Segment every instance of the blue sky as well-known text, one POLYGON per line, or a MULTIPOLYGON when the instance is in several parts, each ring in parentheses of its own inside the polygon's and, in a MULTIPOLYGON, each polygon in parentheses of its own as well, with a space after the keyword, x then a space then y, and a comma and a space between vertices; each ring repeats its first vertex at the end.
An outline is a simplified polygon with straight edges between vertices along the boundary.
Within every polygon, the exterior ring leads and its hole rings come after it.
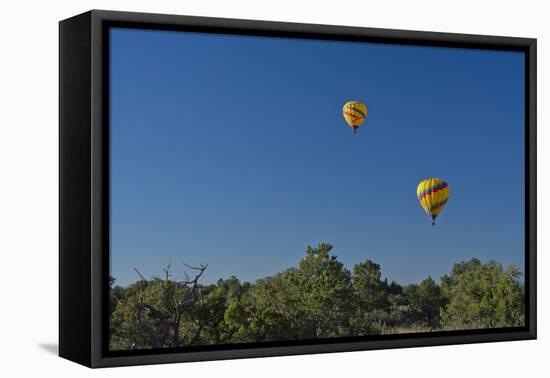
POLYGON ((453 263, 474 257, 524 266, 524 53, 347 42, 255 37, 125 29, 111 30, 111 273, 122 286, 137 280, 136 268, 147 277, 162 273, 161 268, 171 259, 175 274, 184 275, 183 261, 191 265, 208 264, 205 283, 235 275, 250 282, 298 264, 307 246, 327 242, 334 245, 333 253, 349 267, 368 258, 381 264, 383 276, 401 283, 417 282, 429 275, 438 278, 451 269, 453 263), (451 188, 451 198, 433 227, 416 199, 416 184, 427 176, 445 179, 451 188), (370 114, 355 136, 342 118, 341 107, 349 99, 366 102, 370 114))

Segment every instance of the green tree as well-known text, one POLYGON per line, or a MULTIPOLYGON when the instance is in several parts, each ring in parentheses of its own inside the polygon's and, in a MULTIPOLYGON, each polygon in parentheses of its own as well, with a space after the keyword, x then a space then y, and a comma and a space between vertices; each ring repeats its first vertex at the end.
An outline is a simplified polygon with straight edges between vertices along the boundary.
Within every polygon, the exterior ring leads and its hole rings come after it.
POLYGON ((307 337, 303 332, 308 329, 305 309, 302 300, 302 288, 298 286, 294 278, 295 269, 289 269, 274 276, 259 280, 251 291, 250 295, 244 303, 247 307, 250 321, 248 325, 248 335, 255 340, 263 340, 267 341, 297 339, 307 337))
POLYGON ((442 276, 442 286, 443 294, 449 302, 441 312, 442 324, 447 329, 487 328, 524 326, 524 298, 523 287, 519 280, 521 274, 517 266, 511 266, 504 271, 502 265, 493 260, 484 264, 477 259, 472 259, 466 262, 455 264, 450 275, 442 276))
POLYGON ((431 277, 425 279, 418 285, 413 284, 405 286, 404 291, 405 296, 409 305, 409 323, 432 329, 438 328, 440 323, 440 317, 439 315, 442 307, 445 303, 445 299, 441 293, 441 289, 431 277))
POLYGON ((329 244, 319 244, 316 248, 308 247, 306 251, 306 257, 300 261, 298 269, 290 271, 290 280, 297 289, 301 302, 300 312, 305 322, 304 326, 305 336, 325 337, 344 336, 349 335, 350 327, 349 320, 351 316, 353 307, 352 299, 353 295, 350 272, 338 261, 336 256, 330 254, 333 247, 329 244))
MULTIPOLYGON (((364 335, 383 332, 388 323, 391 322, 390 316, 389 287, 387 281, 382 281, 380 266, 372 261, 367 259, 365 262, 357 264, 353 267, 352 282, 352 286, 354 297, 354 313, 351 319, 352 326, 354 334, 364 335)), ((392 286, 392 290, 396 290, 395 286, 392 286)))
POLYGON ((306 255, 300 262, 298 268, 288 269, 272 277, 258 280, 247 296, 238 301, 231 301, 226 311, 226 318, 234 328, 240 320, 246 324, 236 333, 239 339, 248 338, 254 341, 270 340, 307 339, 350 335, 350 318, 353 306, 353 294, 350 273, 336 257, 330 254, 332 246, 328 244, 321 244, 316 247, 307 247, 306 255))
POLYGON ((387 295, 388 293, 388 286, 387 281, 381 281, 381 274, 380 265, 370 260, 366 260, 364 263, 356 264, 353 269, 352 281, 353 283, 353 289, 359 305, 366 311, 385 310, 387 309, 389 304, 387 295))
POLYGON ((201 287, 201 293, 202 303, 195 316, 189 316, 183 322, 188 321, 192 324, 202 324, 203 326, 198 343, 205 344, 218 344, 231 342, 235 329, 229 326, 225 320, 225 314, 229 302, 234 299, 238 300, 250 287, 249 283, 242 284, 237 277, 233 276, 225 280, 221 279, 214 285, 210 285, 201 287))

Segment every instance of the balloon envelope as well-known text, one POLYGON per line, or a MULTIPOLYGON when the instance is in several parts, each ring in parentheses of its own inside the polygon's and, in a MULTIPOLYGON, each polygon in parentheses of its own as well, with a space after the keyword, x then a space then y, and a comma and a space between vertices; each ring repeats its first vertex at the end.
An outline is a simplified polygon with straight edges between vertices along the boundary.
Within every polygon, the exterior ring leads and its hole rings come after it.
POLYGON ((419 183, 417 189, 417 197, 421 205, 424 210, 432 220, 432 224, 435 224, 435 220, 442 210, 448 201, 450 193, 450 189, 448 185, 444 180, 437 178, 427 178, 419 183))
POLYGON ((349 101, 344 104, 343 109, 343 114, 344 118, 355 134, 357 129, 364 121, 367 115, 368 110, 365 104, 361 102, 357 101, 349 101))

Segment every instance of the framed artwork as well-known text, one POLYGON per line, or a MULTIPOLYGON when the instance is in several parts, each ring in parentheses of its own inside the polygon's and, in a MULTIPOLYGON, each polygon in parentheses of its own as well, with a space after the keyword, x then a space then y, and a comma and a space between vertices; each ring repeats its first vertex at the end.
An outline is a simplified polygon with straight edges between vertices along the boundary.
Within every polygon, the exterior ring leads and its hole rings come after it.
POLYGON ((99 367, 513 340, 536 339, 536 39, 532 39, 102 11, 95 10, 60 22, 60 356, 91 367, 99 367))

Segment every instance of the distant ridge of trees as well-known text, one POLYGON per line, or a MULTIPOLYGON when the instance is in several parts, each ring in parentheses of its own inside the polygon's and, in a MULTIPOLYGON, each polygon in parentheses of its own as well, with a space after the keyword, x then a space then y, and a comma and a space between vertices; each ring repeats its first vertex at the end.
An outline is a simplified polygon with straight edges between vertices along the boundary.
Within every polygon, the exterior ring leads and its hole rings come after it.
POLYGON ((136 269, 139 280, 125 288, 114 285, 115 280, 111 278, 110 305, 110 349, 117 350, 175 347, 199 345, 308 339, 446 330, 511 327, 524 326, 524 285, 520 280, 521 274, 517 265, 505 268, 494 260, 484 263, 475 258, 454 264, 450 273, 441 277, 440 284, 429 276, 418 284, 401 285, 381 278, 380 266, 370 260, 356 264, 350 272, 331 252, 332 244, 320 244, 316 247, 309 247, 299 265, 253 283, 242 282, 235 276, 204 286, 199 281, 208 266, 187 266, 194 274, 179 281, 172 276, 170 264, 166 267, 162 278, 145 279, 136 269))

